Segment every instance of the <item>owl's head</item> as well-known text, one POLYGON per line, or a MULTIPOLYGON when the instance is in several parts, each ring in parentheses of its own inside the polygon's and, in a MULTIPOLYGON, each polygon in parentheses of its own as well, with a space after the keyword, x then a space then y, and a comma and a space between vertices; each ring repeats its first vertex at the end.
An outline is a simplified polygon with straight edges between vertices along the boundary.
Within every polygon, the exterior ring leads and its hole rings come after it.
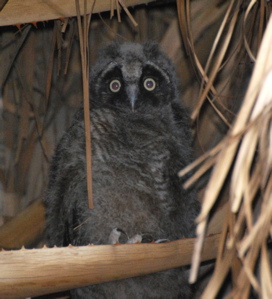
POLYGON ((105 49, 101 54, 97 62, 92 68, 91 72, 90 85, 91 102, 93 107, 108 107, 122 111, 130 111, 134 112, 139 111, 143 112, 149 107, 153 107, 160 108, 170 104, 177 96, 177 87, 175 70, 169 58, 159 49, 157 44, 148 42, 143 44, 134 43, 112 44, 105 49))

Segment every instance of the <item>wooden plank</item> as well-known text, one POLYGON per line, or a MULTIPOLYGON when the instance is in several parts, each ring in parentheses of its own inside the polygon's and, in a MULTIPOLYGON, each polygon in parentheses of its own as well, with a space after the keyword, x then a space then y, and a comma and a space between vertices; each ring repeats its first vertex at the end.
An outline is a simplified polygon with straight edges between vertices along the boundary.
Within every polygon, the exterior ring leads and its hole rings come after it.
POLYGON ((45 220, 44 211, 44 207, 41 201, 36 201, 31 205, 20 213, 6 224, 0 227, 0 248, 11 249, 15 249, 20 248, 23 246, 29 246, 37 237, 41 235, 44 229, 45 220))
MULTIPOLYGON (((75 0, 22 0, 10 0, 8 2, 0 13, 0 26, 19 24, 44 21, 55 19, 70 17, 76 16, 75 0)), ((111 6, 110 7, 111 0, 96 0, 94 7, 94 13, 109 11, 111 6)), ((147 3, 155 0, 126 0, 122 2, 128 7, 140 4, 147 3)), ((90 12, 93 4, 93 0, 87 0, 87 12, 90 12)), ((80 5, 82 14, 83 14, 83 10, 84 0, 79 0, 80 5)))
MULTIPOLYGON (((98 283, 119 279, 142 275, 168 269, 190 264, 195 239, 184 239, 160 244, 141 244, 93 245, 79 247, 51 248, 0 252, 0 298, 22 298, 46 294, 98 283)), ((217 252, 220 234, 210 236, 205 239, 202 257, 203 261, 214 259, 217 252)))

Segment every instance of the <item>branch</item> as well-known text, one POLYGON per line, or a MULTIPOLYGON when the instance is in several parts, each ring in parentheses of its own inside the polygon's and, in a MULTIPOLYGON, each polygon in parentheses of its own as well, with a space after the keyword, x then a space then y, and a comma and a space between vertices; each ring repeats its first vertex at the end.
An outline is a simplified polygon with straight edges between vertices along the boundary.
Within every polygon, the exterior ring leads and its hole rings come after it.
MULTIPOLYGON (((142 275, 190 264, 195 239, 184 239, 160 244, 153 243, 147 244, 99 245, 95 246, 93 245, 78 247, 71 246, 64 248, 48 248, 27 250, 23 249, 18 251, 6 251, 0 252, 0 298, 13 298, 35 296, 47 294, 98 283, 142 275)), ((212 260, 216 256, 220 234, 210 236, 205 239, 202 258, 202 261, 212 260)))

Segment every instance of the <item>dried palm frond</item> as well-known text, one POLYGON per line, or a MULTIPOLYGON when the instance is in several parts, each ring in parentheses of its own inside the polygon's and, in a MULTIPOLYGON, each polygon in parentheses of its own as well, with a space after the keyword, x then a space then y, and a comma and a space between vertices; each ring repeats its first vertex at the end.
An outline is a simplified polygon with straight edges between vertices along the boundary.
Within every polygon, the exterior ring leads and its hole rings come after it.
MULTIPOLYGON (((93 208, 92 189, 92 166, 91 143, 91 137, 90 118, 89 113, 90 109, 89 88, 89 61, 88 35, 90 24, 92 12, 87 15, 87 0, 84 1, 84 13, 82 22, 81 24, 80 9, 79 0, 75 0, 77 13, 78 26, 80 46, 81 62, 82 71, 83 89, 84 116, 85 133, 86 147, 86 158, 87 180, 87 184, 88 198, 89 208, 91 209, 93 208)), ((93 3, 92 10, 94 9, 95 0, 93 3)))
POLYGON ((225 69, 228 75, 224 75, 220 80, 223 85, 230 81, 232 72, 243 60, 246 52, 253 62, 255 60, 255 53, 257 53, 259 46, 267 20, 271 12, 271 4, 256 0, 248 1, 239 0, 237 1, 232 0, 224 1, 206 1, 205 7, 209 5, 209 16, 216 15, 220 9, 224 9, 225 13, 220 25, 208 58, 204 66, 200 64, 199 56, 195 48, 193 35, 194 29, 190 19, 191 10, 196 4, 192 3, 188 0, 177 0, 178 13, 181 31, 186 50, 201 81, 198 103, 196 104, 192 114, 193 121, 197 120, 203 107, 207 100, 224 123, 229 127, 232 126, 222 111, 228 111, 222 100, 221 91, 223 89, 218 87, 216 81, 225 69), (251 38, 256 34, 256 38, 251 38))
POLYGON ((263 298, 271 298, 271 263, 268 256, 268 243, 272 229, 272 94, 271 90, 272 80, 272 17, 270 17, 259 52, 257 56, 255 68, 241 109, 233 126, 223 140, 211 151, 180 173, 182 175, 199 164, 204 163, 189 182, 194 181, 208 169, 213 166, 213 172, 205 193, 201 212, 197 220, 198 224, 197 231, 198 239, 195 246, 192 269, 190 278, 191 282, 195 281, 199 265, 201 250, 210 213, 218 199, 221 190, 229 174, 231 175, 230 194, 228 205, 228 213, 225 220, 214 273, 201 298, 213 298, 217 295, 229 272, 231 272, 233 281, 233 288, 229 295, 230 298, 248 298, 252 287, 263 298), (260 268, 258 273, 258 258, 260 262, 260 268))
POLYGON ((121 17, 120 13, 122 7, 123 8, 130 20, 134 26, 138 26, 138 23, 137 23, 125 4, 122 0, 111 0, 110 3, 110 17, 111 19, 114 15, 114 10, 116 7, 118 22, 121 22, 121 17))

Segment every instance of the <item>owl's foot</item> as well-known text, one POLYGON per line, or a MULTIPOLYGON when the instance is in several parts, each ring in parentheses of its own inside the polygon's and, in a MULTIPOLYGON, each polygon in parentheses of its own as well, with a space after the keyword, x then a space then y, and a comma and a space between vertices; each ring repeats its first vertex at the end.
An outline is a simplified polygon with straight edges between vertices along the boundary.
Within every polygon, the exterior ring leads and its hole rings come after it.
POLYGON ((127 242, 125 243, 131 244, 139 242, 140 244, 142 241, 142 236, 138 234, 130 238, 127 235, 122 229, 116 228, 112 230, 109 237, 108 243, 113 245, 114 244, 119 243, 119 239, 122 233, 123 234, 126 236, 127 242))
POLYGON ((125 235, 127 240, 126 242, 127 244, 142 243, 149 243, 153 242, 158 243, 163 243, 169 241, 168 239, 162 239, 154 240, 154 238, 149 234, 137 234, 130 238, 128 236, 122 229, 116 228, 112 230, 110 234, 108 243, 113 245, 114 244, 119 243, 119 241, 121 234, 124 234, 125 235))

